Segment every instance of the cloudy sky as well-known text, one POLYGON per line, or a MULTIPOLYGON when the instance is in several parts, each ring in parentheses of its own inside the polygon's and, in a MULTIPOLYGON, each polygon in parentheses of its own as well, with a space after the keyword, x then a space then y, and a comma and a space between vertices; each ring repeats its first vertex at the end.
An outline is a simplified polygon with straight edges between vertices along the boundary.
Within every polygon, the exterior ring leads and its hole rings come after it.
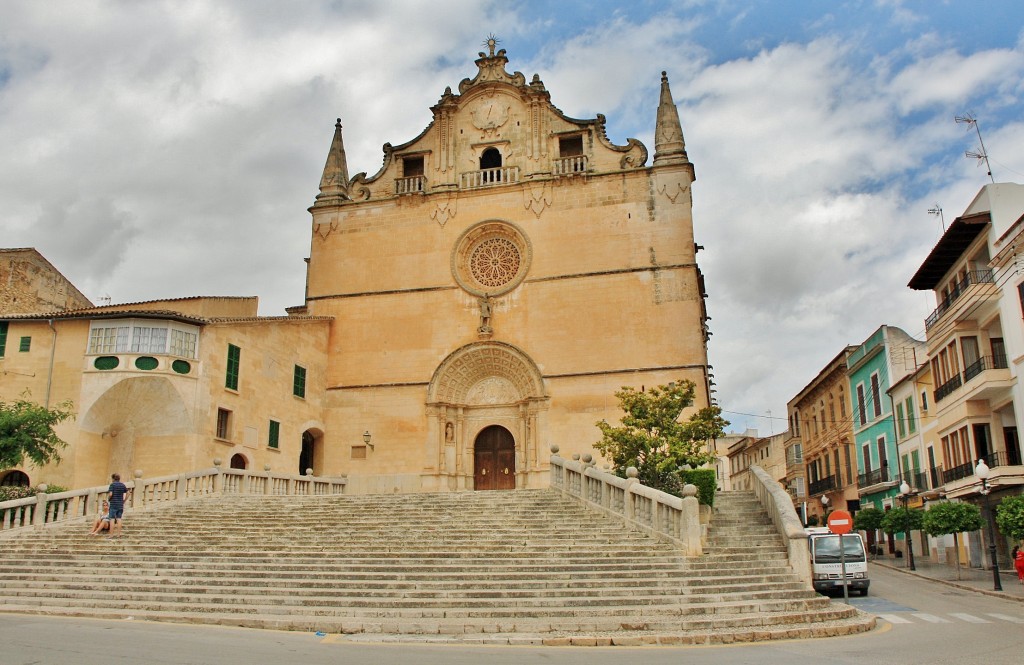
POLYGON ((263 315, 278 315, 302 301, 310 215, 337 115, 343 118, 350 173, 378 171, 384 142, 400 144, 414 137, 431 121, 430 109, 444 89, 475 73, 473 61, 489 32, 498 36, 514 70, 540 75, 558 107, 574 118, 606 114, 610 139, 638 138, 651 148, 661 70, 667 70, 698 179, 694 188, 695 229, 713 317, 710 351, 721 405, 737 431, 749 426, 767 434, 785 429, 785 404, 847 343, 859 343, 884 322, 924 339, 923 320, 935 305, 932 295, 909 291, 907 283, 942 232, 941 219, 927 211, 941 206, 947 224, 962 212, 989 176, 963 153, 980 149, 973 128, 953 122, 957 114, 977 117, 996 181, 1024 182, 1024 5, 1018 0, 965 2, 878 0, 791 1, 749 0, 518 1, 197 0, 193 1, 3 0, 0 11, 0 247, 35 247, 94 301, 126 302, 197 295, 256 295, 263 315))

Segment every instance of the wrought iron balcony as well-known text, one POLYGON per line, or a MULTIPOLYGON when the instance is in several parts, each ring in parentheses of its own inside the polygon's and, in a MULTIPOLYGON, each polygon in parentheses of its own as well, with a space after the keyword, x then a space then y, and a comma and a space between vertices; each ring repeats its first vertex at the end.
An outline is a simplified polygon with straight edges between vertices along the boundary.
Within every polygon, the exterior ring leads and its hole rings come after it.
POLYGON ((949 395, 957 389, 962 386, 963 382, 960 374, 959 373, 937 388, 934 392, 934 401, 937 403, 949 395))
POLYGON ((994 277, 993 270, 989 269, 967 272, 965 277, 954 285, 950 293, 943 299, 935 310, 925 320, 926 330, 931 328, 967 290, 971 284, 994 283, 994 277))
POLYGON ((1007 369, 1008 367, 1006 355, 1001 355, 985 356, 965 368, 963 374, 964 380, 966 383, 986 370, 995 369, 1007 369))
POLYGON ((464 189, 476 188, 504 184, 515 183, 519 182, 519 168, 516 166, 509 166, 479 170, 462 173, 460 177, 460 186, 464 189))
POLYGON ((819 494, 836 489, 837 485, 835 476, 829 476, 809 483, 808 488, 808 495, 814 495, 819 494))
POLYGON ((866 487, 889 481, 888 467, 881 467, 883 468, 868 471, 868 472, 858 475, 857 483, 858 487, 866 487))
MULTIPOLYGON (((947 483, 969 477, 974 475, 977 462, 976 458, 946 471, 942 475, 944 483, 947 483)), ((989 453, 982 457, 991 470, 999 467, 1010 466, 1019 461, 1015 459, 1016 455, 1009 455, 1003 451, 989 453)))

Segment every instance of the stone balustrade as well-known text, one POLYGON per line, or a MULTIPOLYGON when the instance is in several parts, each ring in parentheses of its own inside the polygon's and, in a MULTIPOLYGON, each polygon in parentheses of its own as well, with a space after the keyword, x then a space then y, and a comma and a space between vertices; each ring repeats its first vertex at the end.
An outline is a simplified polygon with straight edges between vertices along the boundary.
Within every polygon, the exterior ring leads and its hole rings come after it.
POLYGON ((751 464, 750 469, 753 480, 753 490, 759 501, 768 513, 787 546, 790 564, 793 569, 809 586, 812 582, 812 574, 808 546, 808 534, 795 510, 792 499, 785 489, 766 472, 758 466, 751 464))
POLYGON ((684 487, 684 497, 680 498, 646 486, 635 479, 635 469, 631 477, 622 478, 592 466, 590 454, 580 459, 567 460, 557 455, 558 446, 552 446, 552 455, 550 459, 551 487, 593 508, 623 519, 630 528, 678 545, 687 555, 696 556, 703 553, 703 536, 696 487, 689 485, 684 487))
MULTIPOLYGON (((132 491, 125 508, 137 510, 155 507, 196 498, 221 494, 244 495, 321 495, 344 494, 347 478, 316 477, 311 474, 295 475, 237 469, 221 469, 216 459, 214 468, 155 478, 143 478, 142 471, 136 471, 134 480, 125 483, 132 491)), ((98 514, 99 507, 108 494, 108 486, 104 485, 55 493, 38 492, 35 497, 0 502, 0 534, 16 530, 93 517, 98 514)))

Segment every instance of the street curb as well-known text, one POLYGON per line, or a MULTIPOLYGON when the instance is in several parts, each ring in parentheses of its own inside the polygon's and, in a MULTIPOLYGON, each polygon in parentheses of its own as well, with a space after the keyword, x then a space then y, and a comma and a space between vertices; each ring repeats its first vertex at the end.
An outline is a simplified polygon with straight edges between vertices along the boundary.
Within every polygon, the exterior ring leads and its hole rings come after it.
MULTIPOLYGON (((971 591, 994 597, 1001 598, 1021 603, 1024 603, 1024 597, 1018 597, 1002 592, 991 590, 981 589, 955 581, 945 580, 932 577, 915 572, 902 567, 898 567, 885 563, 877 561, 873 561, 872 563, 903 574, 938 583, 951 587, 963 590, 971 591)), ((1001 576, 1004 571, 1000 571, 1001 576)))

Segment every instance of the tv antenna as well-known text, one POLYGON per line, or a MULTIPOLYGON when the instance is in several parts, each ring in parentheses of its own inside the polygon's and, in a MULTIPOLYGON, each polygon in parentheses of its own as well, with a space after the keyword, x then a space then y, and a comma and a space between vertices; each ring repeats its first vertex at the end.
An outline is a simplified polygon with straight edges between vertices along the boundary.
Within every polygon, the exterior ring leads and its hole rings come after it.
POLYGON ((942 225, 943 233, 945 233, 946 229, 944 222, 943 210, 939 204, 935 202, 934 206, 926 211, 930 214, 934 216, 939 216, 942 225))
POLYGON ((978 124, 976 118, 970 112, 959 116, 955 116, 955 123, 962 124, 972 125, 975 129, 977 133, 981 150, 979 151, 966 151, 965 156, 969 158, 977 159, 979 164, 984 161, 987 169, 987 173, 993 183, 995 182, 993 176, 978 124))

